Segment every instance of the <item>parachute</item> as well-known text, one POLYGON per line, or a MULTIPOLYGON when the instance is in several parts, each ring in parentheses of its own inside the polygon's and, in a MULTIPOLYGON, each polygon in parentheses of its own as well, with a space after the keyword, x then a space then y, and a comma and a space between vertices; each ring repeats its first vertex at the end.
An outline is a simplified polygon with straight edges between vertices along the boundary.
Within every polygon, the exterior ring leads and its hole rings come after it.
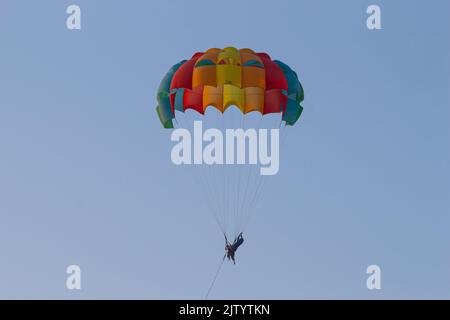
MULTIPOLYGON (((188 60, 184 60, 176 64, 170 69, 162 80, 157 93, 158 105, 155 109, 164 128, 185 128, 192 131, 194 120, 201 120, 204 127, 215 128, 224 131, 229 128, 270 128, 283 129, 296 123, 303 111, 301 104, 304 98, 304 91, 296 73, 287 65, 280 61, 274 60, 266 53, 256 53, 250 49, 237 49, 233 47, 227 47, 223 49, 213 48, 203 52, 197 52, 188 60)), ((209 207, 223 233, 231 239, 244 231, 253 212, 255 204, 259 198, 265 179, 255 171, 255 166, 247 164, 239 166, 223 165, 194 166, 193 175, 198 184, 199 196, 209 207)))

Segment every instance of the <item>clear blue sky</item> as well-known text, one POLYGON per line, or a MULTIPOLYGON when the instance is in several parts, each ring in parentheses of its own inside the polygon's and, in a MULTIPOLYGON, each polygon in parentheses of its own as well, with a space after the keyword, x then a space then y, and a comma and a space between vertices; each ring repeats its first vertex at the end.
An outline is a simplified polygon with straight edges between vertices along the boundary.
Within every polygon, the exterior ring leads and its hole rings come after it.
POLYGON ((444 1, 210 1, 0 1, 0 298, 141 298, 160 299, 203 298, 223 253, 223 239, 212 216, 184 172, 171 164, 169 132, 162 129, 154 111, 156 90, 166 71, 177 62, 209 47, 250 47, 288 63, 299 75, 306 92, 305 111, 298 125, 290 129, 281 155, 280 173, 269 181, 257 206, 257 214, 246 234, 246 243, 238 253, 238 265, 225 264, 210 298, 271 298, 275 299, 334 298, 450 298, 449 106, 450 98, 450 2, 444 1), (82 31, 70 31, 65 28, 66 7, 74 2, 82 8, 82 31), (82 269, 82 291, 65 290, 66 266, 77 263, 82 269), (382 267, 382 291, 367 291, 365 270, 370 263, 382 267), (381 5, 383 31, 368 31, 365 24, 367 5, 381 5))

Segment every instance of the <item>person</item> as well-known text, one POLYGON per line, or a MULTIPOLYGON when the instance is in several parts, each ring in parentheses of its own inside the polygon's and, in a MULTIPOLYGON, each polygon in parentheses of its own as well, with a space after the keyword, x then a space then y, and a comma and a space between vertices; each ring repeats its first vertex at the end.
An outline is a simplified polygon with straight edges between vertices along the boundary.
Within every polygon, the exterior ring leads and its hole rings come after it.
POLYGON ((225 248, 226 252, 226 257, 227 255, 228 260, 232 260, 235 265, 235 253, 239 247, 243 244, 244 240, 242 232, 234 239, 233 244, 230 244, 225 235, 226 244, 225 248))

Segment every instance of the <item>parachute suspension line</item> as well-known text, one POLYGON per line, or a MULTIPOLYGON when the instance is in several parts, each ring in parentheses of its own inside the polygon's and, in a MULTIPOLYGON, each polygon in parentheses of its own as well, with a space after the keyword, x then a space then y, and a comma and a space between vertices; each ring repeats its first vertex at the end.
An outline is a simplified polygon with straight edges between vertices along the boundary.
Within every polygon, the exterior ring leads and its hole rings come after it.
MULTIPOLYGON (((262 193, 263 188, 267 180, 267 177, 263 178, 261 175, 259 178, 258 185, 255 192, 253 197, 249 206, 249 211, 250 211, 246 221, 244 225, 243 231, 245 231, 249 223, 255 212, 255 204, 258 203, 260 197, 262 193)), ((285 139, 284 139, 286 127, 281 118, 281 120, 279 124, 279 130, 281 138, 280 145, 280 152, 282 146, 285 139)))
MULTIPOLYGON (((246 165, 246 161, 244 157, 244 163, 245 164, 239 165, 238 166, 238 183, 237 192, 238 190, 237 198, 236 219, 236 228, 234 236, 237 237, 241 230, 239 229, 243 226, 241 226, 240 221, 241 212, 240 210, 242 197, 241 186, 241 182, 242 170, 241 166, 242 166, 246 165)), ((246 114, 243 114, 241 121, 240 127, 245 133, 245 120, 246 114)), ((246 157, 246 154, 243 156, 246 157)))
MULTIPOLYGON (((224 194, 224 219, 227 226, 228 226, 229 222, 229 212, 231 204, 230 203, 230 184, 231 178, 229 172, 229 165, 227 165, 225 161, 224 164, 223 173, 225 177, 224 194)), ((224 110, 223 117, 223 133, 224 135, 229 124, 229 122, 228 122, 225 114, 226 110, 224 110)))
MULTIPOLYGON (((225 218, 223 212, 223 198, 221 190, 220 165, 213 163, 215 164, 208 165, 207 172, 212 185, 212 191, 216 199, 217 199, 216 204, 217 202, 218 212, 219 218, 225 231, 226 225, 225 218)), ((216 127, 218 126, 217 121, 217 117, 214 117, 214 121, 210 119, 209 123, 213 123, 216 127)), ((213 118, 213 114, 211 114, 211 108, 209 114, 205 113, 205 117, 209 117, 213 118)))
MULTIPOLYGON (((204 178, 203 171, 199 168, 195 168, 199 170, 201 174, 197 175, 191 170, 189 171, 193 177, 193 179, 197 184, 200 188, 200 193, 205 195, 207 206, 212 213, 218 225, 222 232, 226 231, 224 226, 220 223, 218 215, 218 211, 212 197, 209 193, 209 189, 207 185, 207 179, 206 182, 204 178)), ((189 128, 189 124, 193 124, 193 117, 187 113, 185 111, 184 113, 185 119, 188 124, 183 127, 185 128, 189 128), (190 120, 188 119, 186 118, 190 118, 190 120)), ((189 168, 192 169, 194 168, 189 168)))
MULTIPOLYGON (((237 175, 238 179, 237 186, 237 204, 235 215, 235 232, 234 236, 236 237, 242 230, 242 218, 244 214, 243 205, 246 199, 245 193, 245 189, 247 186, 246 181, 248 185, 248 176, 245 180, 245 171, 248 171, 248 167, 252 167, 247 161, 247 155, 249 155, 249 148, 247 148, 244 155, 245 156, 245 160, 243 164, 239 164, 237 170, 238 174, 237 175), (244 166, 247 168, 240 168, 244 166)), ((245 123, 245 117, 241 122, 241 129, 245 131, 246 130, 245 123)))
POLYGON ((245 223, 244 221, 243 232, 245 231, 250 220, 252 215, 253 215, 255 204, 257 203, 256 199, 260 197, 257 196, 260 194, 260 189, 262 189, 263 185, 264 185, 267 178, 262 178, 264 177, 260 176, 256 178, 258 182, 257 181, 257 186, 254 192, 253 191, 253 196, 250 201, 248 205, 248 213, 245 223))
POLYGON ((287 128, 285 121, 283 125, 283 122, 280 126, 280 135, 281 139, 280 144, 280 151, 281 153, 281 149, 284 144, 284 142, 286 139, 287 133, 286 135, 287 131, 286 132, 287 128))
MULTIPOLYGON (((234 237, 236 238, 241 230, 239 229, 242 227, 239 222, 240 212, 240 206, 241 186, 241 166, 246 164, 245 158, 244 160, 244 164, 237 164, 237 169, 236 167, 238 181, 238 185, 236 189, 237 193, 237 197, 235 213, 235 230, 234 237)), ((245 119, 245 114, 243 114, 243 115, 240 122, 240 128, 245 131, 244 127, 245 119)), ((246 156, 244 153, 244 157, 246 156)))
MULTIPOLYGON (((225 165, 226 185, 226 210, 225 214, 228 227, 229 225, 231 230, 232 218, 231 213, 233 209, 232 196, 233 195, 232 190, 233 182, 232 169, 232 165, 228 164, 225 165)), ((231 113, 232 109, 228 109, 228 118, 224 118, 225 126, 225 131, 230 128, 232 127, 232 120, 231 113)))
MULTIPOLYGON (((223 173, 224 169, 223 164, 219 165, 215 164, 215 168, 211 168, 212 174, 215 178, 215 189, 217 193, 218 204, 219 208, 219 212, 225 231, 226 229, 227 223, 225 207, 225 203, 226 199, 224 197, 225 194, 224 185, 223 173)), ((217 128, 220 129, 220 123, 224 127, 223 115, 215 120, 219 119, 216 124, 217 128)))
POLYGON ((216 281, 223 265, 225 260, 226 255, 224 255, 222 260, 218 268, 210 286, 205 297, 205 300, 207 300, 216 281))
POLYGON ((221 176, 222 170, 223 170, 222 165, 216 164, 214 164, 212 168, 210 168, 212 176, 213 176, 214 180, 214 188, 216 193, 218 208, 219 206, 219 214, 221 218, 222 223, 224 224, 224 228, 226 229, 226 222, 224 213, 222 185, 223 183, 222 174, 221 176))
MULTIPOLYGON (((280 123, 280 129, 279 127, 281 139, 280 144, 280 152, 286 138, 286 132, 287 128, 285 123, 280 123)), ((266 177, 258 186, 256 195, 254 198, 253 203, 257 203, 262 193, 262 191, 266 181, 267 181, 267 178, 266 177)), ((246 223, 245 224, 244 230, 245 230, 249 222, 253 216, 254 215, 254 211, 253 209, 249 216, 246 223)))
MULTIPOLYGON (((231 192, 232 204, 232 211, 230 212, 230 216, 232 216, 232 221, 233 227, 232 234, 233 236, 236 232, 236 196, 237 192, 236 188, 237 182, 236 164, 230 166, 231 172, 233 178, 231 187, 232 193, 231 192)), ((233 131, 237 128, 236 120, 235 111, 234 109, 230 109, 231 115, 231 124, 233 131)), ((234 154, 236 160, 236 153, 235 155, 234 154)), ((235 150, 236 152, 236 147, 235 150)))
MULTIPOLYGON (((235 160, 236 160, 234 167, 234 178, 235 176, 234 185, 234 231, 233 235, 235 239, 236 238, 238 233, 239 233, 239 225, 238 220, 239 210, 240 188, 240 172, 241 166, 242 165, 237 162, 237 151, 235 156, 236 156, 235 160)), ((235 129, 242 129, 244 113, 241 118, 239 113, 236 121, 235 122, 235 129)))
MULTIPOLYGON (((214 195, 215 199, 217 199, 218 213, 220 217, 223 228, 226 233, 228 224, 226 215, 224 211, 224 207, 222 201, 224 201, 223 196, 222 188, 223 182, 221 178, 221 173, 223 169, 221 165, 213 164, 208 166, 209 168, 207 169, 212 185, 212 191, 214 195)), ((213 125, 217 126, 220 124, 215 121, 213 125)), ((219 116, 221 117, 223 124, 223 116, 219 116)), ((217 116, 216 119, 217 120, 217 116)))
MULTIPOLYGON (((255 186, 255 188, 250 192, 246 205, 246 214, 244 218, 242 230, 243 232, 245 231, 251 215, 255 206, 257 195, 261 186, 262 182, 265 181, 265 180, 258 171, 259 170, 255 169, 251 171, 251 181, 252 181, 250 185, 255 186)), ((260 127, 265 128, 266 124, 265 126, 263 122, 264 117, 262 114, 258 124, 259 129, 260 127)))
MULTIPOLYGON (((221 216, 220 199, 219 195, 216 193, 218 192, 217 183, 215 177, 215 171, 218 171, 211 167, 215 166, 216 165, 214 164, 204 164, 208 167, 205 168, 203 167, 199 169, 206 172, 205 173, 206 179, 211 187, 210 191, 212 195, 212 201, 216 204, 218 211, 217 209, 217 214, 218 218, 221 222, 220 223, 224 226, 221 228, 225 229, 226 225, 223 220, 221 216)), ((204 113, 204 115, 203 119, 208 118, 206 117, 211 117, 211 113, 207 114, 207 109, 204 113)), ((209 123, 212 121, 206 121, 209 123)))
MULTIPOLYGON (((225 225, 229 224, 228 223, 228 215, 227 217, 228 209, 228 177, 227 172, 226 161, 221 169, 221 171, 222 177, 225 179, 221 179, 222 190, 223 204, 222 209, 224 220, 225 225)), ((224 137, 225 135, 225 130, 226 132, 225 123, 225 117, 223 113, 221 118, 222 122, 222 133, 224 137)))
POLYGON ((207 207, 216 221, 218 226, 222 232, 226 231, 223 226, 219 219, 217 212, 217 209, 213 201, 211 196, 208 191, 207 183, 206 183, 204 178, 203 175, 196 175, 194 171, 193 173, 191 170, 191 173, 198 186, 200 186, 200 193, 204 195, 206 199, 207 207))
MULTIPOLYGON (((247 177, 248 178, 243 181, 247 181, 244 183, 243 192, 242 201, 239 205, 238 223, 239 227, 238 233, 243 232, 242 227, 243 229, 243 223, 246 216, 246 210, 245 212, 246 207, 246 203, 248 202, 247 192, 248 194, 249 184, 251 179, 250 178, 252 175, 253 170, 251 169, 254 169, 251 164, 246 164, 247 177)), ((255 129, 258 129, 260 126, 262 118, 262 113, 260 118, 259 116, 259 120, 256 124, 255 129)), ((245 125, 244 123, 243 129, 246 130, 245 125)))

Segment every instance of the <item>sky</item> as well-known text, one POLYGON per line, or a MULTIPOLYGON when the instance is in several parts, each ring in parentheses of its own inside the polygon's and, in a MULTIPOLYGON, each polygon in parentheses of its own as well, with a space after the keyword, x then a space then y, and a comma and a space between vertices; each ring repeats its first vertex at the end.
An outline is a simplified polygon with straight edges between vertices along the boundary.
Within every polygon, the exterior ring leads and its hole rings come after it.
POLYGON ((450 106, 449 1, 323 1, 228 1, 224 3, 205 1, 44 1, 0 0, 0 299, 203 299, 223 256, 224 239, 202 195, 184 166, 179 168, 170 161, 170 130, 163 130, 155 113, 157 89, 162 78, 172 65, 210 47, 249 47, 286 63, 297 72, 305 91, 304 112, 298 124, 288 129, 280 154, 280 172, 268 180, 255 207, 255 215, 245 233, 245 243, 237 253, 237 265, 224 264, 209 297, 213 299, 450 299, 450 178, 450 154, 448 146, 450 106), (75 3, 81 7, 82 30, 66 29, 66 7, 75 3), (66 289, 67 266, 76 264, 82 269, 82 290, 66 289), (381 7, 382 30, 368 30, 366 8, 373 3, 381 7), (377 264, 381 269, 381 290, 366 289, 366 267, 377 264))

